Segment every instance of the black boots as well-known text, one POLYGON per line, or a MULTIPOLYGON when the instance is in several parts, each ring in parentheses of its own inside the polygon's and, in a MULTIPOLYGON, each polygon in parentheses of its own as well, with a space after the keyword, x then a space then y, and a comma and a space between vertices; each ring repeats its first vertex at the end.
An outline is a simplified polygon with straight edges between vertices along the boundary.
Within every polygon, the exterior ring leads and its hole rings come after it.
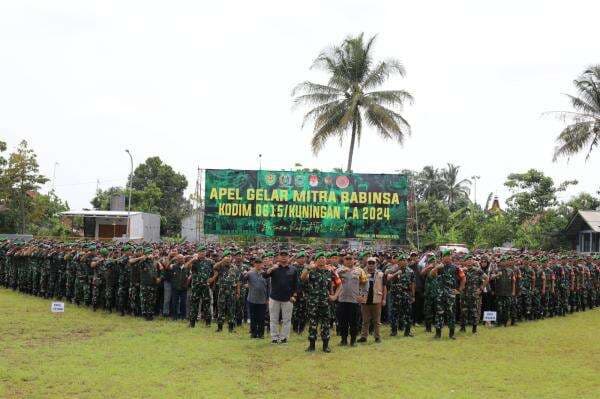
POLYGON ((354 347, 356 344, 356 335, 351 335, 350 344, 351 347, 354 347))
POLYGON ((477 333, 477 325, 473 325, 472 328, 472 333, 475 334, 477 333))
POLYGON ((426 322, 425 325, 425 332, 429 333, 432 332, 432 328, 430 327, 432 327, 430 322, 426 322))
POLYGON ((329 347, 329 339, 324 339, 323 342, 323 352, 328 353, 332 352, 331 351, 331 349, 329 347))
POLYGON ((218 326, 216 332, 221 332, 223 329, 223 325, 222 323, 218 323, 218 326))
POLYGON ((410 325, 407 325, 404 330, 404 337, 413 337, 413 335, 410 331, 410 325))
POLYGON ((309 342, 309 346, 306 350, 306 352, 314 352, 315 350, 315 341, 314 339, 310 339, 309 342))
POLYGON ((455 330, 453 326, 452 328, 449 329, 449 338, 451 339, 455 339, 454 334, 455 334, 455 330))
POLYGON ((465 325, 461 325, 460 330, 458 331, 462 332, 466 332, 466 327, 465 325))
POLYGON ((391 327, 391 331, 390 336, 397 336, 397 328, 395 325, 391 327))
POLYGON ((347 336, 342 336, 339 346, 346 346, 348 345, 348 341, 347 336))
POLYGON ((230 333, 234 332, 234 328, 235 324, 234 322, 230 322, 229 324, 228 322, 228 330, 230 333))
POLYGON ((194 328, 196 323, 196 321, 197 320, 194 319, 190 320, 189 326, 192 328, 194 328))
POLYGON ((205 322, 206 327, 210 327, 211 323, 211 320, 209 319, 208 318, 205 322))
POLYGON ((441 328, 436 328, 435 339, 441 339, 441 328))

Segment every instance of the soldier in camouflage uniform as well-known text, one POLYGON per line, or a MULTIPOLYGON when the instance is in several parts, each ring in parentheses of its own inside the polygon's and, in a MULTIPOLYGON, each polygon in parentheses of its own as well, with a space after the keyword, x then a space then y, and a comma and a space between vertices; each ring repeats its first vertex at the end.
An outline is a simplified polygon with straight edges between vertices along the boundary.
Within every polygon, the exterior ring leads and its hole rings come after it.
POLYGON ((117 309, 120 313, 121 317, 130 311, 129 303, 130 274, 129 260, 131 253, 131 247, 128 245, 124 245, 122 249, 122 255, 116 259, 116 266, 118 275, 117 280, 117 309))
POLYGON ((131 311, 134 316, 141 316, 142 313, 141 308, 141 283, 140 279, 141 279, 140 267, 139 262, 131 262, 132 259, 140 258, 144 256, 144 247, 140 247, 136 249, 134 256, 130 257, 128 261, 129 279, 129 298, 128 296, 129 307, 131 311))
POLYGON ((451 251, 446 250, 442 252, 442 263, 433 268, 430 273, 431 277, 437 278, 438 282, 438 290, 436 298, 436 308, 435 323, 436 333, 435 338, 440 340, 442 329, 445 323, 449 328, 449 339, 455 339, 455 320, 456 316, 455 307, 456 295, 463 291, 465 284, 465 274, 453 263, 451 251))
POLYGON ((228 323, 229 333, 234 331, 236 315, 236 302, 240 295, 240 275, 238 269, 232 262, 230 255, 230 251, 226 250, 223 254, 224 256, 222 260, 214 265, 213 274, 211 278, 211 283, 216 281, 216 285, 218 293, 217 316, 218 332, 222 331, 224 322, 228 323))
POLYGON ((145 248, 143 251, 143 255, 129 259, 130 267, 139 269, 139 284, 140 306, 140 312, 143 317, 149 321, 153 319, 156 300, 156 290, 157 284, 160 280, 158 274, 155 263, 155 259, 152 248, 145 248))
POLYGON ((462 302, 461 309, 461 331, 464 332, 467 324, 471 325, 473 334, 477 333, 477 327, 479 323, 481 304, 481 294, 488 282, 488 277, 486 274, 477 263, 469 258, 467 258, 464 263, 466 268, 465 274, 466 278, 465 289, 461 295, 462 302))
POLYGON ((189 316, 190 327, 194 327, 198 317, 199 308, 201 307, 201 314, 207 327, 211 325, 211 296, 209 283, 208 281, 213 272, 213 261, 206 257, 206 247, 200 246, 196 255, 185 264, 191 271, 191 292, 189 316))
POLYGON ((532 266, 534 270, 535 276, 535 282, 533 292, 532 304, 533 312, 533 318, 537 320, 544 318, 543 295, 546 287, 546 279, 542 265, 540 263, 539 259, 534 262, 532 260, 532 266))
POLYGON ((93 259, 90 265, 92 269, 92 307, 93 311, 97 311, 95 310, 102 305, 102 301, 104 298, 105 283, 104 278, 105 267, 104 262, 105 262, 105 258, 108 254, 108 250, 105 248, 101 248, 99 251, 99 256, 93 259))
POLYGON ((114 251, 109 254, 109 255, 104 262, 104 272, 105 292, 104 303, 105 309, 111 314, 114 307, 115 309, 117 288, 118 276, 118 268, 116 256, 114 251))
MULTIPOLYGON (((241 326, 243 321, 248 319, 246 304, 246 301, 248 293, 248 288, 246 284, 240 284, 240 294, 236 300, 236 322, 237 326, 241 326)), ((233 258, 233 262, 237 269, 239 274, 237 280, 241 282, 243 274, 250 270, 251 266, 243 260, 243 253, 241 250, 237 250, 233 258)))
POLYGON ((437 278, 431 277, 429 272, 436 266, 436 257, 432 254, 428 256, 427 264, 421 272, 421 276, 425 279, 424 288, 424 314, 425 332, 431 332, 436 312, 435 301, 437 296, 438 286, 437 278))
POLYGON ((542 294, 542 300, 544 312, 544 317, 554 317, 555 313, 555 295, 556 291, 555 286, 555 275, 553 270, 548 261, 545 257, 542 257, 543 267, 543 271, 545 279, 545 288, 542 294))
POLYGON ((520 269, 521 274, 520 295, 520 304, 519 308, 521 312, 522 317, 527 320, 533 320, 533 292, 535 285, 535 271, 532 269, 527 260, 524 260, 520 269))
POLYGON ((511 325, 516 325, 516 322, 522 320, 521 308, 520 308, 522 288, 522 276, 521 271, 518 264, 512 263, 512 269, 514 274, 515 280, 515 294, 511 298, 511 325))
POLYGON ((408 256, 404 254, 397 255, 397 265, 389 269, 386 274, 389 288, 391 293, 390 297, 392 309, 392 319, 390 320, 391 328, 391 336, 396 336, 399 327, 404 330, 404 336, 409 337, 413 336, 410 331, 412 324, 412 304, 415 298, 415 276, 413 270, 407 267, 408 256))
POLYGON ((323 352, 330 353, 329 348, 331 317, 329 301, 333 292, 332 287, 333 272, 326 263, 325 253, 320 252, 315 255, 315 262, 305 267, 301 275, 301 280, 306 283, 307 309, 309 328, 308 334, 309 344, 307 351, 314 351, 317 335, 317 329, 320 324, 321 330, 321 337, 323 344, 323 352))

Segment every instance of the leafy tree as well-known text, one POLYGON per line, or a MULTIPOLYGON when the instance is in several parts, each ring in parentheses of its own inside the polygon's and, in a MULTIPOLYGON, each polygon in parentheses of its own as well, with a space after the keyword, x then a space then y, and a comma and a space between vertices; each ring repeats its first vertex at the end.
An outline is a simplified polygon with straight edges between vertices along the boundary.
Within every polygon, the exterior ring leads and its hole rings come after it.
POLYGON ((514 228, 509 218, 502 214, 496 214, 496 215, 488 217, 484 223, 481 226, 477 234, 474 245, 475 247, 484 248, 488 248, 502 246, 504 243, 511 242, 514 236, 514 228))
POLYGON ((33 234, 43 236, 69 236, 69 229, 63 225, 58 214, 69 209, 68 204, 57 197, 53 191, 47 195, 39 194, 34 197, 32 201, 32 210, 29 216, 29 221, 28 230, 33 234))
POLYGON ((443 199, 443 184, 439 170, 431 166, 425 166, 422 170, 417 176, 418 187, 417 194, 419 198, 424 199, 428 198, 443 199))
POLYGON ((18 230, 20 233, 24 233, 28 222, 28 218, 33 208, 33 201, 41 185, 49 180, 39 173, 39 166, 37 160, 37 156, 33 150, 29 147, 27 142, 23 139, 18 146, 15 152, 10 154, 7 165, 2 174, 2 185, 6 191, 6 204, 8 208, 6 216, 3 221, 4 226, 3 230, 12 231, 18 230))
POLYGON ((469 197, 471 181, 468 179, 460 179, 458 175, 459 174, 460 166, 448 163, 446 168, 441 171, 441 190, 450 208, 455 209, 458 201, 469 197))
POLYGON ((404 76, 405 72, 404 68, 398 60, 392 59, 377 62, 373 60, 372 52, 375 36, 365 41, 362 33, 355 37, 347 37, 341 45, 326 49, 315 60, 312 67, 323 70, 330 75, 327 83, 321 84, 305 81, 297 86, 292 93, 296 107, 302 105, 312 107, 304 116, 303 126, 310 121, 314 121, 312 145, 313 152, 317 154, 331 137, 338 137, 341 144, 346 135, 350 131, 350 144, 347 167, 348 172, 352 169, 352 162, 355 144, 360 143, 364 121, 371 126, 385 139, 393 139, 402 143, 406 135, 410 133, 410 125, 400 113, 405 102, 412 102, 411 94, 403 90, 377 90, 392 75, 404 76))
POLYGON ((515 247, 525 249, 548 250, 562 248, 566 250, 569 246, 568 240, 561 233, 568 223, 568 219, 562 215, 555 209, 551 209, 531 220, 526 221, 517 227, 513 243, 515 247))
POLYGON ((568 95, 574 111, 570 112, 560 112, 562 118, 569 121, 569 123, 558 136, 556 140, 557 144, 554 154, 554 161, 563 156, 569 157, 587 149, 586 159, 589 158, 592 151, 600 142, 600 65, 596 65, 585 70, 581 76, 573 82, 578 93, 576 96, 568 95))
POLYGON ((588 193, 583 192, 573 197, 565 204, 570 208, 571 208, 572 212, 580 210, 597 210, 600 206, 600 198, 595 197, 588 193))
MULTIPOLYGON (((141 164, 134 170, 132 182, 131 205, 132 210, 153 213, 159 213, 161 217, 161 234, 168 235, 180 234, 181 218, 191 210, 191 202, 183 196, 184 191, 187 186, 187 179, 181 174, 174 171, 171 166, 163 163, 159 157, 151 157, 141 164)), ((128 188, 112 187, 106 190, 99 190, 91 201, 95 209, 106 210, 110 209, 110 200, 113 195, 129 194, 128 188)))
POLYGON ((556 195, 557 193, 565 190, 570 185, 577 184, 576 180, 562 182, 559 186, 555 186, 553 179, 542 172, 534 169, 531 169, 524 173, 513 173, 508 176, 505 185, 511 190, 512 194, 507 200, 508 210, 515 215, 516 219, 519 224, 525 220, 541 213, 550 207, 556 206, 558 202, 556 195))

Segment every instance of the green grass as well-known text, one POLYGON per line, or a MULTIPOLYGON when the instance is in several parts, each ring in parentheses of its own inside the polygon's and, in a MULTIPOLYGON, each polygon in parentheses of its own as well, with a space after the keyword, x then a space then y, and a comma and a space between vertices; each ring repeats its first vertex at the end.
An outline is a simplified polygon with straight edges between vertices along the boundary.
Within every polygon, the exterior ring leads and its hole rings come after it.
POLYGON ((372 341, 357 348, 340 348, 334 345, 332 354, 305 354, 306 336, 294 335, 288 345, 273 346, 266 340, 249 340, 245 327, 234 334, 215 332, 202 326, 192 330, 183 323, 158 320, 153 322, 97 312, 67 304, 64 315, 51 315, 49 301, 0 289, 0 398, 152 398, 183 397, 213 398, 359 398, 368 397, 409 398, 513 398, 522 397, 545 398, 598 398, 600 394, 600 310, 590 311, 562 318, 522 324, 512 328, 482 329, 477 336, 459 333, 456 341, 435 341, 418 328, 415 338, 389 338, 386 329, 383 344, 376 345, 372 341))

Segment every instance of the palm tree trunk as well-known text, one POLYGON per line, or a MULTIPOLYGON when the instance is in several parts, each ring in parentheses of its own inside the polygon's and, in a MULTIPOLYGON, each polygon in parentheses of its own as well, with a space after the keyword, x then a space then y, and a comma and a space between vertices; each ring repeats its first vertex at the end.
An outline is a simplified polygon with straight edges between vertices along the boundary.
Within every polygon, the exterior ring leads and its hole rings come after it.
POLYGON ((350 146, 348 159, 347 170, 348 174, 351 171, 355 141, 357 132, 357 128, 356 119, 353 119, 352 128, 352 132, 350 146))

